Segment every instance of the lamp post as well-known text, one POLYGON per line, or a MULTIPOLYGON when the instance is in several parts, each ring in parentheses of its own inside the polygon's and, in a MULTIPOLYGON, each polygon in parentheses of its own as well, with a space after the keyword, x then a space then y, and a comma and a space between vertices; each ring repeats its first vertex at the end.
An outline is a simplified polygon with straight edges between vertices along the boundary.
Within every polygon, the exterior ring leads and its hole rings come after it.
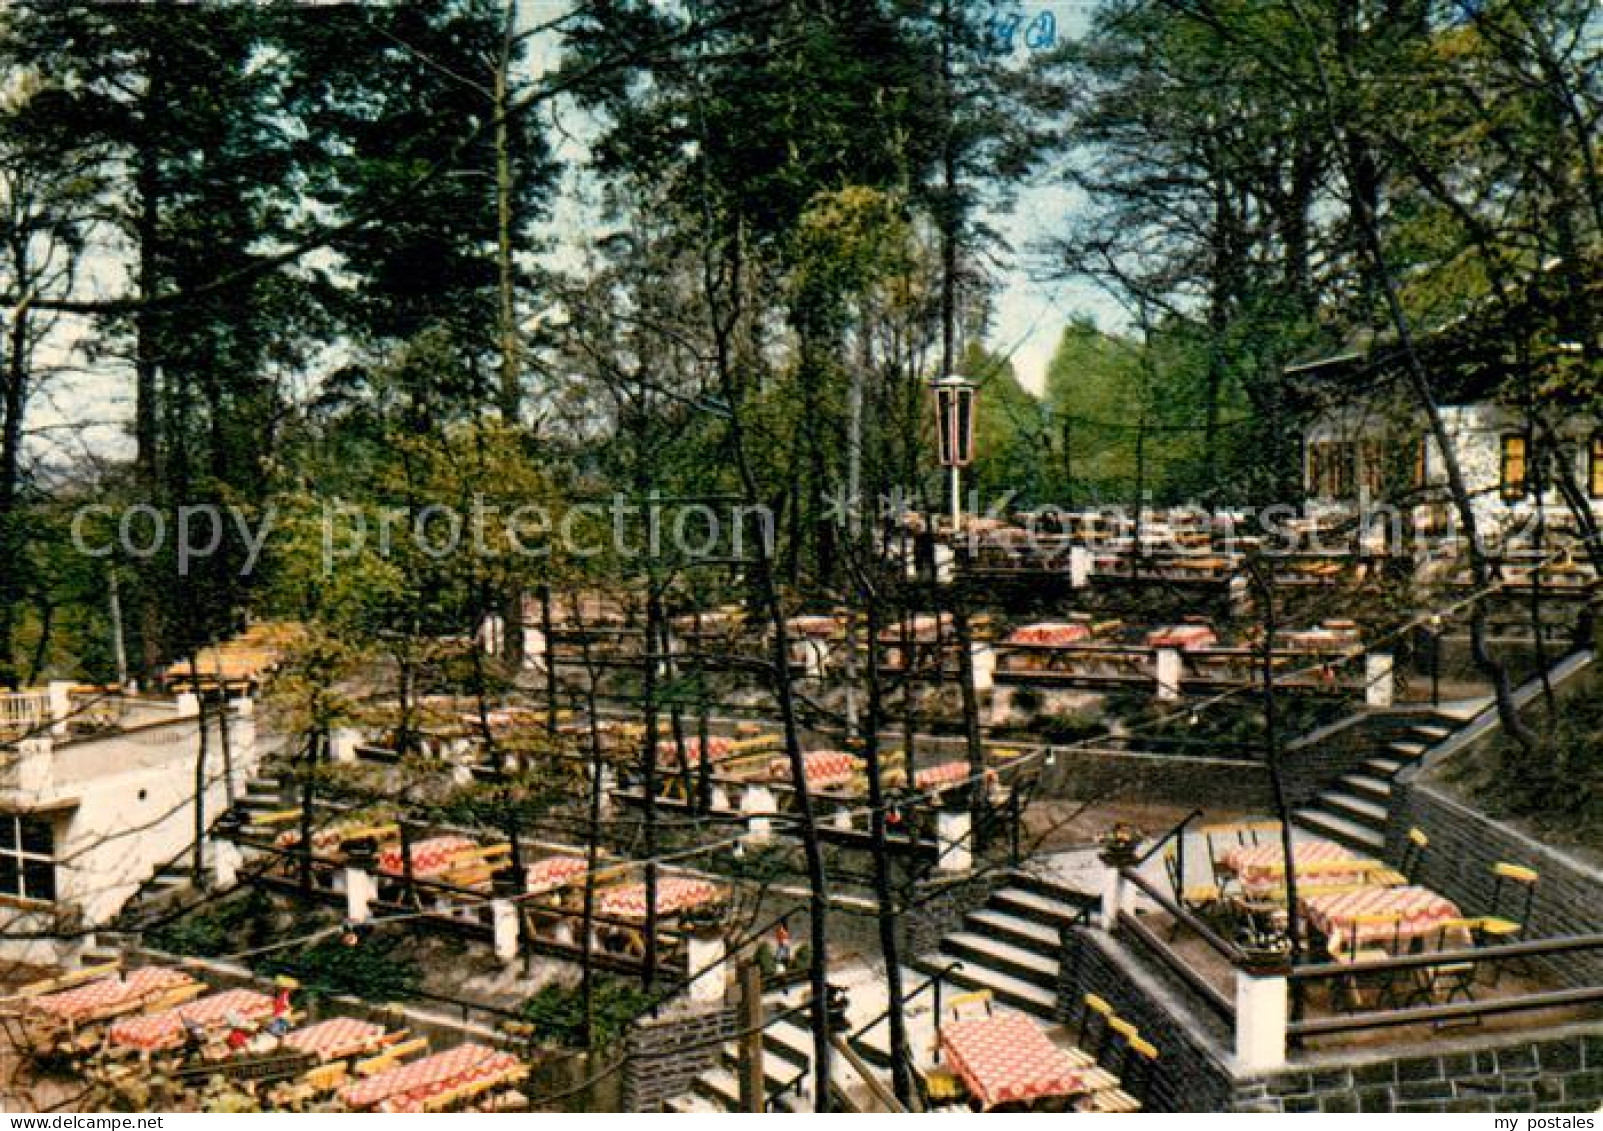
POLYGON ((939 456, 940 465, 950 468, 952 535, 955 547, 961 521, 961 469, 972 462, 973 452, 976 383, 958 374, 948 374, 931 382, 936 416, 939 456))

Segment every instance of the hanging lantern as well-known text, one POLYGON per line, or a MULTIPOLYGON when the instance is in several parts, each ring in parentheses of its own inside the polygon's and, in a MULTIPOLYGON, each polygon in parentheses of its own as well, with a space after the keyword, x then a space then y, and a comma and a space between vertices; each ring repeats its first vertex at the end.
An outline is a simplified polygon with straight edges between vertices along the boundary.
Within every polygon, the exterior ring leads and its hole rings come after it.
POLYGON ((974 437, 974 412, 976 384, 966 378, 953 373, 932 382, 936 414, 939 449, 939 460, 942 466, 956 468, 969 466, 973 459, 974 437))

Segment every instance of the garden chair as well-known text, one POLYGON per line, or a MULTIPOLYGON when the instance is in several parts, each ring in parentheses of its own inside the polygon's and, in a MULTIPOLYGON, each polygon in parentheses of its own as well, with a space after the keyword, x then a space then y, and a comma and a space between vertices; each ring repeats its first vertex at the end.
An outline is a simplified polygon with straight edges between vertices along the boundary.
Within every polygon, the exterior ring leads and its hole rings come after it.
MULTIPOLYGON (((1400 945, 1402 916, 1398 914, 1369 914, 1355 916, 1347 922, 1348 932, 1344 946, 1331 952, 1332 959, 1349 967, 1388 959, 1396 954, 1400 945), (1390 937, 1390 947, 1360 942, 1365 935, 1385 937, 1388 933, 1390 937)), ((1348 973, 1338 980, 1337 985, 1346 996, 1347 1012, 1356 1014, 1364 1003, 1365 989, 1373 992, 1376 1007, 1383 1007, 1396 1004, 1397 988, 1397 975, 1395 971, 1348 973)))
POLYGON ((1411 827, 1407 833, 1407 841, 1400 864, 1399 871, 1413 882, 1418 880, 1423 862, 1424 854, 1429 845, 1429 837, 1417 827, 1411 827))
POLYGON ((1129 1039, 1120 1085, 1093 1091, 1077 1104, 1077 1110, 1086 1113, 1135 1113, 1143 1109, 1149 1097, 1159 1053, 1156 1046, 1137 1035, 1129 1039))
POLYGON ((1086 993, 1078 1034, 1074 1043, 1096 1060, 1100 1061, 1110 1033, 1109 1023, 1115 1015, 1111 1005, 1104 999, 1094 993, 1086 993))
MULTIPOLYGON (((1448 1004, 1461 996, 1464 1001, 1475 1001, 1473 990, 1477 976, 1477 963, 1473 960, 1463 960, 1420 968, 1413 971, 1415 984, 1407 1003, 1448 1004)), ((1442 923, 1436 937, 1434 949, 1440 953, 1462 949, 1465 938, 1471 938, 1479 925, 1479 919, 1448 919, 1442 923)))
MULTIPOLYGON (((1476 934, 1477 941, 1484 943, 1511 943, 1523 941, 1527 933, 1535 894, 1540 878, 1537 871, 1528 867, 1504 862, 1492 864, 1493 889, 1489 914, 1479 919, 1476 934), (1517 919, 1508 917, 1516 901, 1520 903, 1517 919), (1505 913, 1504 907, 1505 892, 1510 905, 1505 913)), ((1500 980, 1502 964, 1492 962, 1492 986, 1500 980)), ((1530 963, 1524 963, 1521 968, 1528 973, 1530 963)))

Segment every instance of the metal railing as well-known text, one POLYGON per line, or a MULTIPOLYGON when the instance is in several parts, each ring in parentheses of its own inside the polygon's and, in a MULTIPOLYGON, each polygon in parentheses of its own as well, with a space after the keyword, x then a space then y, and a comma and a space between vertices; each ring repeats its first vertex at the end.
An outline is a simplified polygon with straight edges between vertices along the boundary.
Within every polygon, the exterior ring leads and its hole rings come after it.
MULTIPOLYGON (((1603 986, 1587 986, 1553 991, 1543 991, 1482 1000, 1369 1010, 1337 1016, 1299 1019, 1287 1024, 1287 1036, 1292 1039, 1420 1024, 1436 1024, 1447 1021, 1592 1004, 1603 1001, 1603 986)), ((1431 951, 1359 962, 1324 962, 1294 967, 1286 977, 1292 985, 1404 973, 1437 967, 1521 961, 1603 949, 1603 934, 1595 933, 1487 946, 1431 951)))

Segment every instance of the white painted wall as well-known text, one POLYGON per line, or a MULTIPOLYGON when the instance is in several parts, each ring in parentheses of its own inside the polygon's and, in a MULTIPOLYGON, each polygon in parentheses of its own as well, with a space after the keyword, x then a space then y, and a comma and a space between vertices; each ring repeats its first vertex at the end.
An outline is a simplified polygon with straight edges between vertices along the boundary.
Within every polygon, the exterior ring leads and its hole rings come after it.
MULTIPOLYGON (((1475 506, 1478 521, 1485 524, 1487 533, 1533 513, 1537 501, 1533 495, 1512 501, 1503 499, 1500 490, 1502 436, 1524 431, 1520 415, 1493 403, 1443 406, 1440 411, 1475 506)), ((1363 440, 1381 440, 1390 432, 1394 436, 1416 435, 1424 430, 1423 415, 1416 414, 1401 421, 1373 406, 1355 405, 1326 411, 1305 430, 1304 483, 1310 482, 1309 444, 1324 441, 1350 442, 1361 448, 1363 440)), ((1591 434, 1601 422, 1588 416, 1579 416, 1560 429, 1570 451, 1573 472, 1584 491, 1589 484, 1588 447, 1591 434)), ((1427 442, 1427 483, 1445 488, 1445 465, 1439 445, 1431 437, 1427 442)), ((1542 501, 1547 507, 1562 510, 1565 505, 1557 490, 1549 488, 1542 501)), ((1592 500, 1592 511, 1603 518, 1603 500, 1592 500)), ((1312 504, 1332 504, 1335 500, 1315 499, 1312 504)))
MULTIPOLYGON (((158 868, 192 846, 194 821, 193 795, 199 740, 198 719, 191 716, 115 734, 57 744, 48 754, 48 766, 35 763, 28 789, 13 787, 0 792, 0 809, 49 811, 55 843, 57 904, 79 908, 83 928, 106 925, 158 868)), ((69 939, 59 945, 17 936, 50 929, 48 918, 0 906, 0 958, 37 962, 63 961, 77 945, 69 939)), ((254 717, 247 702, 242 713, 237 704, 228 717, 236 797, 259 761, 254 717)), ((204 814, 208 825, 226 809, 228 794, 218 720, 210 718, 204 814)))

